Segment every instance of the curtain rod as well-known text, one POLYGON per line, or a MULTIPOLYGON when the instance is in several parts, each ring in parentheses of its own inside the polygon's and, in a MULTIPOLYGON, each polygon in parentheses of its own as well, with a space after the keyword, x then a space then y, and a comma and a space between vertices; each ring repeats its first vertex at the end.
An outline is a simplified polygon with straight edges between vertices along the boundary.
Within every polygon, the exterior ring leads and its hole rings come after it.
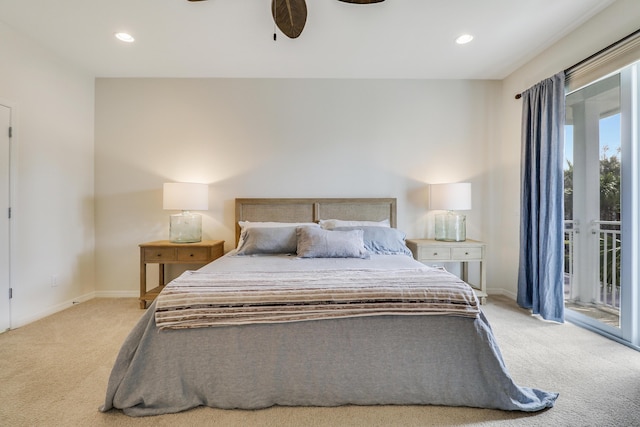
MULTIPOLYGON (((576 68, 591 60, 617 45, 637 36, 640 35, 640 29, 639 29, 602 49, 586 58, 569 67, 564 70, 565 75, 571 72, 576 68)), ((522 92, 515 95, 516 100, 522 98, 522 92)))

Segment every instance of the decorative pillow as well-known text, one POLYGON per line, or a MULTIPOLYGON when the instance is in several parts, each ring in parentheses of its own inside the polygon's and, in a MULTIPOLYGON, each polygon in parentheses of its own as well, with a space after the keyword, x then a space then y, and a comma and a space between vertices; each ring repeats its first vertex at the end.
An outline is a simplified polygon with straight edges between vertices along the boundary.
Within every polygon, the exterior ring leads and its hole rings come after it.
POLYGON ((353 221, 333 219, 328 219, 326 220, 320 220, 319 223, 321 228, 328 229, 334 229, 338 227, 369 226, 386 227, 390 227, 390 223, 389 218, 381 221, 353 221))
POLYGON ((363 235, 363 230, 338 231, 325 230, 320 228, 302 227, 296 228, 297 240, 297 255, 301 258, 368 258, 369 254, 364 246, 363 235))
POLYGON ((372 226, 364 226, 360 227, 337 227, 333 231, 344 231, 358 229, 363 230, 363 235, 364 245, 367 250, 374 254, 380 254, 389 255, 402 254, 412 256, 412 253, 405 243, 406 234, 398 229, 392 228, 372 226))
POLYGON ((319 225, 315 223, 298 223, 276 222, 261 222, 239 221, 238 223, 240 227, 240 234, 237 247, 239 249, 243 244, 243 239, 244 231, 250 228, 258 227, 263 228, 290 227, 304 226, 319 227, 319 225))
POLYGON ((237 251, 236 255, 273 254, 280 254, 295 253, 297 248, 296 227, 249 227, 244 230, 241 237, 242 242, 237 251))

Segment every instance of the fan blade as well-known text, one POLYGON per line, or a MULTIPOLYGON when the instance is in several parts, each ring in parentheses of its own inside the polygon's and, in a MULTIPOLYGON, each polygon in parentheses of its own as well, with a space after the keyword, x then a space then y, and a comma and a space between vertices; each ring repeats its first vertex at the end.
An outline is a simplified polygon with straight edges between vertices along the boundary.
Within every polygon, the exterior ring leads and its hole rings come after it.
POLYGON ((277 26, 284 34, 290 38, 297 38, 303 30, 306 23, 307 15, 307 9, 305 0, 272 0, 272 15, 277 26))
POLYGON ((385 0, 338 0, 340 1, 348 3, 357 4, 367 4, 378 3, 383 1, 385 0))

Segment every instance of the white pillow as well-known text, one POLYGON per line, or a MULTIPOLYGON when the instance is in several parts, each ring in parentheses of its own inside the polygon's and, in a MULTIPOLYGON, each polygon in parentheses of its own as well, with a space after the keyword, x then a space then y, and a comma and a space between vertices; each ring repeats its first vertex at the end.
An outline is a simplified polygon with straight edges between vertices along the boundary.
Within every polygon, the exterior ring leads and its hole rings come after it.
POLYGON ((367 226, 390 227, 390 223, 389 218, 381 221, 354 221, 334 219, 328 219, 326 220, 320 220, 319 223, 321 228, 328 229, 333 229, 339 227, 367 226))
POLYGON ((254 227, 266 228, 271 227, 291 227, 304 226, 319 227, 319 225, 313 222, 309 223, 298 223, 276 222, 261 222, 239 221, 238 223, 240 227, 240 234, 238 243, 237 247, 238 249, 242 247, 244 239, 243 235, 246 229, 254 227))

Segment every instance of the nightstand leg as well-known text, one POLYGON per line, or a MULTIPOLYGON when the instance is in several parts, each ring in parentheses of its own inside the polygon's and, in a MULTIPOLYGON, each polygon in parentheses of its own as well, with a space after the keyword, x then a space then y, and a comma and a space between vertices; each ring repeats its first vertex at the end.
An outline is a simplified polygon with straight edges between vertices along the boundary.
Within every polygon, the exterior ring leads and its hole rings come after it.
POLYGON ((468 263, 463 261, 462 263, 461 261, 461 278, 463 281, 468 283, 468 263))
POLYGON ((163 286, 165 283, 165 265, 163 264, 159 264, 159 286, 163 286))

